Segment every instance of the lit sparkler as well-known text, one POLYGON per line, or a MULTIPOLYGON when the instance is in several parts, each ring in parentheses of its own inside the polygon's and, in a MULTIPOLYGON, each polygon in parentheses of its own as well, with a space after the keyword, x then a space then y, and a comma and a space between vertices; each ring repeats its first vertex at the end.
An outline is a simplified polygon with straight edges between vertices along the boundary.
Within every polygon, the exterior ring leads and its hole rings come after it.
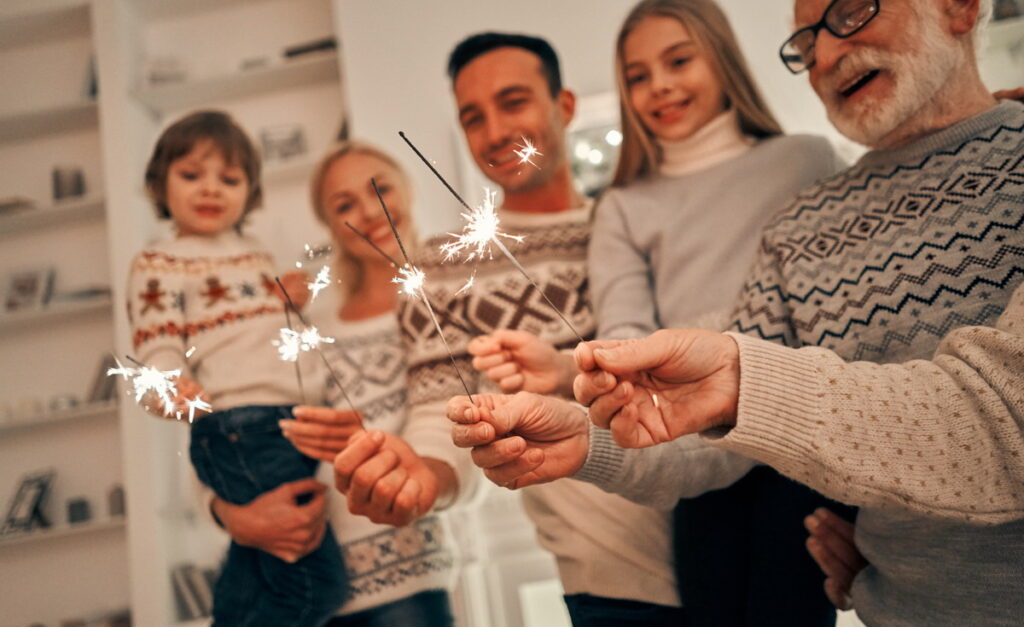
POLYGON ((497 243, 499 238, 507 238, 522 244, 523 237, 506 233, 499 230, 500 222, 494 204, 496 193, 485 188, 483 204, 460 215, 467 221, 461 234, 448 233, 456 239, 441 246, 441 251, 445 256, 445 260, 448 261, 460 255, 465 255, 467 261, 493 257, 491 245, 497 243))
POLYGON ((329 286, 331 282, 330 277, 330 265, 324 265, 317 274, 315 278, 312 282, 308 282, 307 285, 311 292, 310 300, 316 300, 315 299, 321 291, 329 286))
POLYGON ((449 355, 453 367, 471 402, 475 404, 475 400, 458 366, 455 357, 424 289, 425 275, 420 269, 413 265, 403 244, 395 223, 378 187, 374 178, 371 182, 396 241, 406 263, 402 266, 397 268, 400 276, 392 279, 401 286, 401 291, 407 295, 420 298, 428 312, 432 322, 449 355))
MULTIPOLYGON (((177 404, 178 391, 176 382, 181 373, 180 369, 162 371, 142 363, 129 356, 125 356, 137 366, 127 367, 123 365, 115 358, 116 367, 107 369, 107 376, 121 376, 130 383, 137 403, 147 398, 154 398, 160 402, 164 416, 174 416, 181 420, 182 413, 177 404)), ((210 405, 197 396, 193 399, 185 399, 185 403, 189 410, 189 422, 193 422, 196 410, 211 411, 210 405)))
POLYGON ((333 338, 320 335, 316 327, 309 324, 294 303, 279 277, 274 277, 286 300, 285 314, 288 320, 288 328, 280 330, 280 338, 272 343, 277 346, 283 360, 292 361, 296 364, 296 370, 299 381, 300 391, 302 386, 297 353, 302 352, 315 351, 321 359, 334 382, 338 387, 349 406, 353 410, 357 410, 336 372, 333 368, 320 347, 321 344, 335 342, 333 338), (305 329, 301 332, 295 332, 291 327, 289 310, 294 313, 305 329), (287 342, 287 351, 281 346, 283 342, 287 342), (295 358, 290 358, 293 352, 295 358))
MULTIPOLYGON (((493 204, 493 197, 490 201, 490 212, 494 214, 493 219, 487 215, 486 208, 488 204, 487 197, 481 207, 476 210, 469 206, 465 201, 429 161, 406 136, 401 130, 398 134, 450 192, 469 213, 462 215, 469 220, 476 212, 483 216, 479 225, 468 224, 461 237, 466 237, 468 242, 476 243, 482 235, 486 234, 489 226, 493 225, 494 230, 488 240, 495 245, 534 288, 547 304, 581 342, 585 341, 582 336, 560 310, 537 284, 518 260, 511 253, 501 240, 497 228, 498 223, 493 204), (478 233, 466 233, 472 228, 480 229, 478 233)), ((447 255, 448 250, 442 249, 447 255)))
POLYGON ((529 139, 522 135, 522 144, 517 144, 518 148, 513 151, 520 159, 520 164, 529 164, 540 170, 538 165, 531 159, 535 156, 543 156, 543 153, 539 152, 529 139))

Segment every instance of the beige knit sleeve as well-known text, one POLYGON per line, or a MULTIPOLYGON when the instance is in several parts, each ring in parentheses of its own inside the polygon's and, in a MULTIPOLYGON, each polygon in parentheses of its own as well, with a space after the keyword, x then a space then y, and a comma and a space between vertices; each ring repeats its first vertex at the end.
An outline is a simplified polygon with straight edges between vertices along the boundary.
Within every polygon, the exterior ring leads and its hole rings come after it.
POLYGON ((931 361, 919 360, 895 366, 843 361, 830 351, 818 348, 793 349, 732 333, 740 348, 741 390, 736 428, 704 434, 712 444, 755 458, 833 498, 852 505, 886 508, 906 508, 928 515, 984 524, 996 524, 1024 518, 1024 289, 1018 289, 996 327, 963 327, 948 334, 931 361))

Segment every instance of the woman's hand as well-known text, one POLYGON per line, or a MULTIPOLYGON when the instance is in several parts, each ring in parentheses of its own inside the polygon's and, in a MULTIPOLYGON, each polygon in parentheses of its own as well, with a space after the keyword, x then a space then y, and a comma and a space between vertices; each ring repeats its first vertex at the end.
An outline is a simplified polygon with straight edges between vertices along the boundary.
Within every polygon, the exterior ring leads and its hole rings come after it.
POLYGON ((292 564, 319 546, 326 530, 326 486, 311 478, 282 485, 261 495, 246 505, 233 505, 218 498, 214 499, 211 508, 215 516, 224 526, 234 541, 241 545, 262 550, 292 564), (311 501, 298 506, 295 498, 304 494, 312 494, 311 501))
MULTIPOLYGON (((280 276, 281 282, 295 307, 302 310, 309 301, 311 296, 311 292, 308 285, 309 281, 308 275, 304 272, 300 270, 294 270, 280 276)), ((284 294, 280 292, 280 287, 278 287, 278 295, 283 302, 287 303, 287 299, 284 294)))
POLYGON ((434 506, 440 495, 451 495, 457 487, 454 472, 447 464, 434 459, 421 457, 398 435, 369 430, 352 437, 348 447, 334 460, 336 488, 346 496, 349 510, 354 514, 365 516, 375 523, 404 526, 427 514, 434 506))
POLYGON ((283 420, 279 422, 285 437, 302 453, 312 458, 333 463, 335 458, 347 445, 351 436, 363 430, 361 413, 349 410, 337 410, 325 407, 297 406, 292 411, 295 420, 283 420))
POLYGON ((559 394, 567 397, 571 396, 573 379, 577 373, 572 355, 560 353, 555 347, 528 332, 512 330, 498 330, 493 333, 476 337, 468 344, 468 352, 475 357, 472 362, 473 367, 495 382, 504 393, 523 391, 545 394, 559 394))

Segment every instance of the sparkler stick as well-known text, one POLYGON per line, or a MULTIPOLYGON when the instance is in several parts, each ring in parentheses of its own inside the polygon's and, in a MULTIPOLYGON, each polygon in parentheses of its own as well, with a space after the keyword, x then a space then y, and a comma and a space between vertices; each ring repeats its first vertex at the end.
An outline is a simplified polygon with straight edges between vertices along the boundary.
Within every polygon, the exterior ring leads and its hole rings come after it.
MULTIPOLYGON (((298 359, 294 359, 294 365, 300 394, 300 398, 303 405, 306 405, 306 399, 300 365, 298 359)), ((289 307, 285 307, 286 322, 288 329, 293 330, 293 327, 289 307)), ((282 291, 287 295, 283 285, 279 281, 282 291)), ((291 300, 288 298, 289 305, 291 305, 291 300)))
MULTIPOLYGON (((312 341, 310 344, 320 357, 332 379, 338 387, 346 401, 352 410, 358 411, 355 405, 349 396, 338 375, 334 370, 319 346, 320 341, 312 341)), ((313 329, 315 332, 315 328, 308 324, 301 312, 295 305, 279 277, 274 278, 285 297, 287 302, 286 312, 289 307, 294 312, 302 325, 308 329, 313 329)))
POLYGON ((475 405, 475 399, 457 364, 455 357, 423 287, 425 276, 422 271, 413 265, 403 244, 395 223, 376 183, 375 179, 371 179, 371 183, 378 197, 383 211, 406 262, 404 267, 398 268, 399 272, 404 278, 395 277, 393 281, 401 285, 406 294, 419 297, 428 311, 432 322, 448 353, 454 369, 471 402, 475 405))
MULTIPOLYGON (((402 268, 401 264, 382 249, 366 234, 356 228, 347 221, 343 224, 362 239, 384 258, 394 267, 396 271, 402 268)), ((452 318, 445 310, 439 308, 438 312, 445 319, 448 324, 457 328, 468 335, 475 335, 482 334, 482 331, 477 330, 475 331, 468 328, 452 318)))
MULTIPOLYGON (((489 226, 493 226, 494 231, 489 238, 508 259, 541 296, 548 305, 581 342, 585 341, 581 335, 561 311, 549 298, 519 262, 498 238, 499 233, 496 231, 497 221, 491 214, 493 210, 492 204, 488 213, 488 204, 476 209, 471 208, 406 136, 401 130, 399 134, 402 138, 460 203, 466 208, 469 213, 463 215, 469 219, 486 220, 489 226)), ((479 241, 484 231, 480 223, 471 222, 467 229, 471 231, 474 242, 479 241)))

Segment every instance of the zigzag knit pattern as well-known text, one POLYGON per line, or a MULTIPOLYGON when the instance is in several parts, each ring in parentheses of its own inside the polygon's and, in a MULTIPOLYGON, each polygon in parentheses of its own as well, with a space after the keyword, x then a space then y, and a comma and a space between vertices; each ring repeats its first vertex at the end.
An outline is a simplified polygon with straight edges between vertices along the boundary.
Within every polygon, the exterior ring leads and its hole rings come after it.
MULTIPOLYGON (((479 382, 467 350, 469 339, 499 329, 516 329, 530 332, 559 347, 575 345, 575 336, 552 310, 534 286, 501 254, 469 264, 446 260, 438 248, 451 237, 438 235, 421 246, 415 264, 427 275, 426 292, 461 373, 471 390, 476 390, 479 382), (474 287, 457 294, 476 268, 474 287)), ((586 253, 590 232, 589 223, 565 223, 517 230, 525 241, 508 247, 550 300, 585 338, 594 333, 594 321, 590 307, 586 271, 586 253)), ((399 322, 409 358, 409 402, 415 404, 434 401, 465 393, 442 340, 438 334, 423 303, 417 299, 407 298, 399 308, 399 322)))
POLYGON ((926 156, 896 162, 867 158, 851 169, 804 192, 767 227, 751 278, 744 286, 730 329, 795 347, 813 345, 832 349, 845 359, 889 363, 929 357, 940 339, 956 326, 993 324, 1024 275, 1024 108, 997 107, 999 122, 970 138, 963 138, 926 156))
POLYGON ((345 543, 341 546, 350 582, 349 598, 378 594, 390 588, 398 587, 410 579, 422 578, 430 573, 442 573, 452 570, 454 563, 453 553, 443 544, 443 531, 439 519, 432 516, 405 527, 391 529, 351 542, 345 543))

